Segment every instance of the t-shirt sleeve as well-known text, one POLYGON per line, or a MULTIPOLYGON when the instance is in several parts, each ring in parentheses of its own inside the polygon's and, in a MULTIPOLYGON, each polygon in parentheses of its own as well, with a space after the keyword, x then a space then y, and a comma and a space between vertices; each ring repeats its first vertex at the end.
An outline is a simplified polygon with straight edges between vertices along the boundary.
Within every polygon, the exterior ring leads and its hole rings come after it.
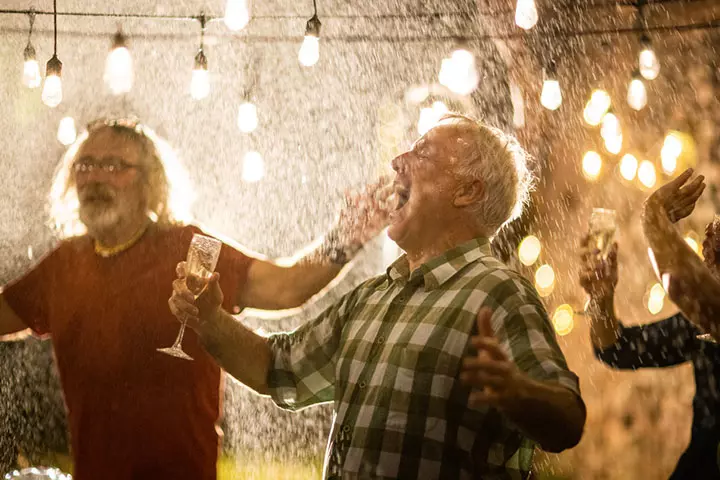
POLYGON ((51 334, 50 315, 50 294, 49 290, 53 279, 56 264, 60 255, 60 247, 47 255, 37 264, 25 274, 12 282, 2 290, 2 296, 18 317, 37 335, 51 334))
POLYGON ((250 267, 254 259, 228 244, 223 244, 217 266, 216 270, 220 275, 220 284, 224 294, 224 299, 223 308, 227 311, 233 314, 239 313, 241 307, 237 303, 238 293, 247 280, 250 267))

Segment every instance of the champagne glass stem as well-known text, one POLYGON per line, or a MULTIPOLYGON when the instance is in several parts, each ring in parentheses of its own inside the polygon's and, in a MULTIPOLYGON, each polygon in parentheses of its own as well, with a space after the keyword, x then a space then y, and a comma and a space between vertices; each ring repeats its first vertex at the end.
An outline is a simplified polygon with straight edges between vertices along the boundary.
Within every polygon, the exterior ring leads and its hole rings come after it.
POLYGON ((181 344, 183 339, 186 326, 186 322, 182 322, 181 325, 178 335, 173 345, 173 348, 181 348, 181 344))

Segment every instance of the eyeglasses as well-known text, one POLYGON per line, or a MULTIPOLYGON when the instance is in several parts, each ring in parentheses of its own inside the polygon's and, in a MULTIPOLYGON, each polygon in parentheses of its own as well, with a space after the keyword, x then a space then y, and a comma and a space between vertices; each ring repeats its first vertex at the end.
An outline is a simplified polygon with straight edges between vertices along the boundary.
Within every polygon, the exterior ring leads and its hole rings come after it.
POLYGON ((73 171, 77 174, 79 173, 86 174, 96 171, 101 171, 104 173, 114 175, 118 175, 132 169, 139 169, 140 167, 121 161, 99 162, 81 159, 74 163, 72 167, 73 171))

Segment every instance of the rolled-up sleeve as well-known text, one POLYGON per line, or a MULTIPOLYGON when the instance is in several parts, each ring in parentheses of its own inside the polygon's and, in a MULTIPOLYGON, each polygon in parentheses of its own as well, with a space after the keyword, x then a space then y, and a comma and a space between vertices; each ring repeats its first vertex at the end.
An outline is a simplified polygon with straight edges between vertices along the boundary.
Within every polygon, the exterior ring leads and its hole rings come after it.
POLYGON ((272 352, 272 359, 267 381, 270 396, 279 407, 290 410, 297 410, 316 404, 332 401, 334 397, 335 377, 335 369, 338 353, 341 346, 342 331, 354 304, 357 288, 326 310, 315 319, 304 324, 292 332, 273 334, 268 337, 268 343, 272 352))

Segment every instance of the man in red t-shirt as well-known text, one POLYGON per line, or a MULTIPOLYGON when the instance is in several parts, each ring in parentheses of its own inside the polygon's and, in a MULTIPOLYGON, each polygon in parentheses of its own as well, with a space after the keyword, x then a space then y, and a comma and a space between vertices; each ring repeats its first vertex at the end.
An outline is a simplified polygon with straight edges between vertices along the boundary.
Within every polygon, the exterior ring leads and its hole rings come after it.
MULTIPOLYGON (((67 152, 55 181, 51 197, 55 225, 67 234, 85 229, 84 235, 69 235, 33 269, 5 288, 0 297, 0 338, 9 339, 30 328, 37 335, 51 335, 69 419, 75 479, 82 480, 115 479, 167 479, 210 480, 216 478, 221 390, 221 370, 200 344, 196 333, 187 331, 182 347, 194 360, 185 361, 157 352, 157 348, 171 345, 179 328, 166 303, 177 263, 185 258, 192 236, 200 229, 180 223, 179 212, 171 210, 175 180, 168 175, 177 170, 166 146, 148 127, 124 121, 97 124, 67 152)), ((361 245, 385 224, 385 215, 378 201, 382 194, 378 184, 350 202, 337 227, 329 233, 320 248, 289 268, 252 257, 224 243, 216 269, 222 276, 223 290, 229 293, 225 308, 237 313, 244 308, 283 309, 300 306, 329 283, 361 245), (371 206, 361 215, 351 215, 348 210, 359 201, 371 206)))

